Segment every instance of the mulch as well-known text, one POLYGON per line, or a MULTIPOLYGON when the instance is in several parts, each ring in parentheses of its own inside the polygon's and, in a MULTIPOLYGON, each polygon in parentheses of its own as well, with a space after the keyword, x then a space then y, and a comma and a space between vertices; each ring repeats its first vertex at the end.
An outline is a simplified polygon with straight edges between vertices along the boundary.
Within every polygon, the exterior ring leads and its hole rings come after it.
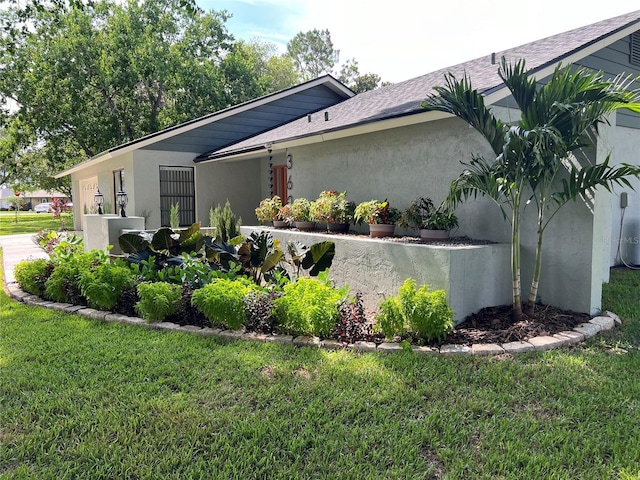
POLYGON ((578 313, 568 310, 563 310, 556 307, 545 305, 537 305, 532 316, 523 315, 522 319, 516 323, 512 321, 512 305, 502 305, 482 309, 478 312, 467 317, 462 323, 455 327, 454 331, 444 340, 439 344, 460 344, 469 345, 481 343, 495 343, 500 344, 518 341, 525 341, 533 337, 551 335, 564 331, 570 330, 582 323, 588 322, 593 316, 585 313, 578 313))

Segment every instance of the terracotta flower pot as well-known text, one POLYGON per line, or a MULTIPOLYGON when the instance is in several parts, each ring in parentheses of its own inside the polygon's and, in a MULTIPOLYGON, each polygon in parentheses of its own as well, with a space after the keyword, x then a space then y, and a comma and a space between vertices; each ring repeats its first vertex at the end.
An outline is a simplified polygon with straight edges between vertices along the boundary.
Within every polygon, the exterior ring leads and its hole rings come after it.
POLYGON ((370 237, 375 238, 389 237, 394 235, 395 228, 395 224, 369 224, 370 237))
POLYGON ((420 235, 421 239, 427 241, 447 241, 450 239, 448 230, 438 230, 420 229, 420 235))

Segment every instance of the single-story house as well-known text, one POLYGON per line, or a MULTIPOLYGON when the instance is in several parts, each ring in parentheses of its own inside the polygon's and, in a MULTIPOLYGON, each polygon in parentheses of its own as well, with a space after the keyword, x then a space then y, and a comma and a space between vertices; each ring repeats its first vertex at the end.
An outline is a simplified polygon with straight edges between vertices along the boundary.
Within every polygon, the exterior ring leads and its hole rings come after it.
MULTIPOLYGON (((67 201, 69 200, 65 194, 56 191, 52 192, 43 190, 32 190, 34 191, 18 192, 18 193, 24 200, 25 209, 30 209, 36 206, 37 204, 47 202, 52 202, 56 199, 67 201)), ((0 187, 0 210, 5 210, 12 206, 11 202, 8 201, 8 198, 13 196, 17 193, 12 189, 8 187, 0 187)))
MULTIPOLYGON (((492 157, 492 152, 482 137, 463 121, 443 113, 425 111, 420 104, 436 85, 441 85, 448 71, 460 78, 466 73, 497 115, 507 121, 519 115, 497 73, 500 59, 525 60, 527 68, 542 83, 559 63, 587 66, 612 76, 623 72, 640 76, 640 10, 502 51, 496 52, 422 76, 356 95, 330 75, 182 124, 108 150, 59 174, 71 176, 75 204, 91 206, 98 186, 113 209, 114 192, 124 187, 129 196, 128 214, 148 217, 147 229, 167 224, 170 204, 180 202, 181 224, 200 221, 206 226, 210 207, 229 200, 235 213, 242 217, 244 225, 256 224, 254 210, 260 200, 275 193, 289 199, 303 197, 314 200, 322 190, 348 191, 348 198, 358 202, 375 198, 388 198, 393 205, 402 209, 418 196, 428 196, 438 203, 447 195, 451 181, 462 171, 461 161, 469 161, 474 153, 492 157)), ((545 238, 547 249, 544 260, 540 294, 541 301, 579 311, 594 312, 600 307, 601 283, 608 281, 609 267, 622 261, 639 264, 640 192, 618 189, 612 193, 598 189, 589 204, 578 202, 569 204, 557 215, 545 238), (629 205, 623 218, 619 193, 626 193, 629 205)), ((640 164, 640 116, 619 111, 601 130, 596 149, 586 153, 599 162, 611 153, 611 161, 640 164)), ((456 234, 508 244, 511 234, 497 209, 486 199, 465 202, 456 212, 461 224, 456 234)), ((535 232, 528 221, 522 236, 523 282, 525 296, 535 249, 535 232)), ((82 208, 75 208, 75 228, 82 228, 82 208)), ((492 283, 495 279, 476 271, 478 281, 492 283)))

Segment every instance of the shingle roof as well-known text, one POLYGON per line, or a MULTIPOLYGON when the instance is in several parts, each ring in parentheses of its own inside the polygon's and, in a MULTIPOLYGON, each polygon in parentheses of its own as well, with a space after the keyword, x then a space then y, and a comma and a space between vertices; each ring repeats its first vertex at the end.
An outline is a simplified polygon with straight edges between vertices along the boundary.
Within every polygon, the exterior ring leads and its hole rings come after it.
POLYGON ((310 123, 306 117, 294 121, 225 148, 199 157, 196 161, 222 157, 248 150, 257 146, 316 135, 326 132, 350 128, 355 126, 386 119, 424 112, 420 105, 427 95, 432 92, 434 86, 442 85, 445 74, 449 72, 460 78, 466 73, 471 79, 475 89, 487 93, 503 87, 497 72, 500 58, 504 56, 509 60, 525 59, 527 70, 534 72, 564 60, 571 55, 592 45, 611 37, 616 33, 635 24, 640 24, 640 10, 633 12, 495 53, 496 64, 491 63, 491 54, 405 81, 360 94, 336 105, 326 108, 329 120, 325 121, 321 113, 315 114, 310 123))

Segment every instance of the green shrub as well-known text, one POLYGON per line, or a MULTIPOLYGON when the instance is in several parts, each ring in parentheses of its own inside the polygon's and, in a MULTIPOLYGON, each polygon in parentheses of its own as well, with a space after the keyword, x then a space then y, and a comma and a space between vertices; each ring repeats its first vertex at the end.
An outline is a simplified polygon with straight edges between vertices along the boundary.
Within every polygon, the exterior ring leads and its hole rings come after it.
POLYGON ((51 273, 52 265, 45 259, 37 259, 35 260, 24 260, 17 264, 14 270, 14 275, 22 290, 31 294, 41 296, 44 294, 46 281, 51 273))
POLYGON ((284 286, 283 295, 274 301, 275 315, 279 323, 289 332, 295 334, 325 336, 329 335, 336 328, 336 324, 339 317, 339 307, 346 297, 347 289, 334 289, 322 275, 318 278, 299 277, 295 282, 288 283, 284 286))
POLYGON ((113 310, 117 303, 125 287, 130 287, 134 282, 134 275, 130 268, 125 266, 120 263, 103 263, 92 269, 81 273, 79 283, 82 295, 86 297, 88 305, 93 308, 104 310, 113 310))
POLYGON ((424 284, 417 290, 415 280, 407 279, 400 288, 397 297, 390 297, 381 302, 379 306, 380 312, 376 315, 377 327, 388 338, 410 332, 419 338, 427 341, 443 339, 453 329, 453 312, 447 302, 446 294, 444 290, 429 291, 428 287, 424 284))
POLYGON ((176 312, 178 307, 182 292, 182 285, 172 284, 165 282, 156 282, 152 283, 142 283, 137 286, 137 289, 140 299, 136 305, 136 310, 147 322, 162 321, 168 316, 176 312))
POLYGON ((85 304, 86 300, 81 291, 79 283, 80 279, 80 275, 93 267, 101 264, 107 261, 108 257, 104 251, 94 250, 84 253, 79 252, 75 250, 69 251, 65 251, 65 255, 57 255, 53 256, 54 266, 53 272, 47 280, 45 286, 45 293, 48 298, 57 302, 77 304, 85 304))
POLYGON ((193 292, 192 297, 192 304, 207 316, 213 325, 225 327, 236 330, 242 328, 246 321, 247 316, 245 309, 244 300, 246 295, 251 292, 260 289, 247 278, 238 277, 237 279, 233 280, 225 278, 216 278, 209 284, 193 292))
POLYGON ((406 332, 405 321, 402 312, 400 301, 397 297, 392 296, 383 300, 378 306, 379 310, 378 314, 375 317, 375 329, 383 333, 387 339, 391 339, 396 335, 404 335, 406 332))
POLYGON ((209 217, 210 227, 216 227, 215 236, 224 243, 228 243, 232 239, 236 237, 240 234, 239 228, 241 224, 241 219, 236 221, 236 217, 230 206, 230 202, 227 199, 224 208, 218 204, 215 208, 211 207, 209 213, 209 217))

